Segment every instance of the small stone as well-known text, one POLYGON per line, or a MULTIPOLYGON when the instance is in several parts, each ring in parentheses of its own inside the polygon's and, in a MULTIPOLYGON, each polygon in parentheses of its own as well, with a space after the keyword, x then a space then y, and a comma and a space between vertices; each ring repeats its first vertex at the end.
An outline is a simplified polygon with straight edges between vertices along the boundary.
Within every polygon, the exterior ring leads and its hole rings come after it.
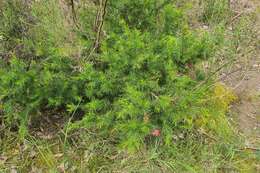
POLYGON ((204 25, 203 24, 203 29, 208 29, 209 27, 210 26, 204 25))

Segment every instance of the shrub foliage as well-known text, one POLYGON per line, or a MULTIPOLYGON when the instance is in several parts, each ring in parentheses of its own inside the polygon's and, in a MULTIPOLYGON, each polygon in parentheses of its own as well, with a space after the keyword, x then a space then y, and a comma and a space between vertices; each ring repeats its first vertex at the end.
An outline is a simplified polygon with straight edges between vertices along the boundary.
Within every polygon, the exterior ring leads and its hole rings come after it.
MULTIPOLYGON (((69 53, 64 53, 68 47, 63 43, 73 40, 88 45, 92 44, 93 40, 81 37, 82 32, 72 26, 57 22, 62 20, 61 14, 55 0, 49 0, 42 2, 33 1, 25 12, 14 5, 20 1, 13 0, 4 3, 2 12, 0 34, 4 41, 0 45, 5 45, 4 54, 10 54, 12 58, 1 62, 0 77, 0 102, 3 112, 1 116, 6 126, 14 126, 19 127, 19 133, 22 139, 27 135, 28 126, 34 118, 40 116, 45 109, 57 110, 66 110, 66 114, 70 116, 76 113, 83 114, 81 120, 75 121, 67 127, 71 130, 81 128, 93 129, 107 137, 112 136, 117 138, 119 146, 132 150, 139 149, 154 129, 160 130, 162 139, 165 145, 171 145, 174 134, 181 131, 187 134, 193 130, 203 128, 217 134, 218 127, 213 124, 218 124, 218 119, 223 117, 227 108, 227 104, 234 99, 231 96, 224 100, 215 98, 219 91, 225 91, 225 89, 213 89, 193 75, 197 63, 211 58, 214 54, 222 40, 216 39, 216 35, 206 31, 190 29, 185 13, 172 2, 165 0, 118 0, 108 1, 102 37, 100 52, 92 58, 85 57, 88 52, 82 53, 82 61, 77 60, 69 53), (25 54, 26 59, 20 57, 19 53, 12 52, 11 48, 20 45, 25 54), (74 36, 68 39, 66 36, 73 31, 74 36), (52 14, 46 14, 46 9, 51 10, 52 14), (51 20, 46 15, 51 15, 55 20, 51 20), (26 12, 26 18, 20 18, 26 12), (33 21, 27 20, 32 17, 33 21)), ((79 11, 79 23, 93 13, 79 11)), ((84 22, 79 26, 92 27, 84 22)), ((89 16, 90 21, 95 18, 93 16, 89 16)), ((89 50, 85 48, 82 52, 89 50)), ((85 30, 90 31, 91 27, 85 30)))

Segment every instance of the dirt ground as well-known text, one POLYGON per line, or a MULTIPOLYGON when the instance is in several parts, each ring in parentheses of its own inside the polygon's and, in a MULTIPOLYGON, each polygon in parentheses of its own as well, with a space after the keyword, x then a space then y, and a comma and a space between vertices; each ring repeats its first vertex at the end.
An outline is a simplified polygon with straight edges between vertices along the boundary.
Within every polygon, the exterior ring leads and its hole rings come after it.
POLYGON ((260 44, 260 1, 256 0, 242 0, 241 3, 243 3, 243 9, 238 10, 256 10, 256 15, 255 30, 257 37, 256 45, 254 49, 255 53, 246 58, 242 59, 235 64, 232 70, 237 71, 226 77, 224 81, 229 87, 233 88, 239 98, 239 102, 232 106, 232 113, 234 117, 234 120, 238 127, 240 134, 244 136, 246 145, 251 148, 260 149, 260 44), (239 70, 233 70, 237 68, 239 70))

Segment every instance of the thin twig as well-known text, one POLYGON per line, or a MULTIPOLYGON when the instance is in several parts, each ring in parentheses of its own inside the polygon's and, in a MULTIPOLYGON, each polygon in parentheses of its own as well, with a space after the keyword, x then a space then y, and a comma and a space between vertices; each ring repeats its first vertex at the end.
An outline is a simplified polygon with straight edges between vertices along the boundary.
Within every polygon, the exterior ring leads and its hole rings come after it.
MULTIPOLYGON (((91 57, 94 52, 99 50, 100 44, 101 34, 104 23, 104 19, 106 14, 106 9, 108 0, 105 0, 103 4, 103 1, 101 1, 100 6, 99 12, 97 13, 96 22, 95 20, 95 25, 99 25, 98 26, 98 28, 96 36, 93 47, 87 58, 88 60, 91 57), (101 23, 98 23, 99 22, 101 23)), ((95 27, 96 30, 96 26, 95 27)))
POLYGON ((76 13, 74 0, 70 0, 71 4, 72 15, 73 21, 76 27, 79 28, 79 26, 77 20, 77 14, 76 13))
POLYGON ((235 20, 241 16, 244 12, 243 11, 239 13, 231 19, 230 24, 233 24, 235 20))
POLYGON ((217 80, 220 81, 225 80, 223 79, 227 77, 228 77, 228 76, 241 70, 242 70, 242 67, 239 68, 230 72, 226 74, 224 74, 226 75, 221 77, 217 80))
POLYGON ((247 150, 256 151, 260 151, 260 148, 249 147, 245 147, 245 148, 239 150, 247 150))
POLYGON ((196 86, 194 90, 196 90, 201 86, 206 83, 214 76, 226 66, 230 64, 231 63, 235 62, 237 60, 232 59, 223 64, 213 72, 211 72, 209 76, 203 81, 196 86))
POLYGON ((213 140, 213 141, 217 141, 217 139, 213 137, 201 129, 200 128, 199 132, 204 135, 213 140))

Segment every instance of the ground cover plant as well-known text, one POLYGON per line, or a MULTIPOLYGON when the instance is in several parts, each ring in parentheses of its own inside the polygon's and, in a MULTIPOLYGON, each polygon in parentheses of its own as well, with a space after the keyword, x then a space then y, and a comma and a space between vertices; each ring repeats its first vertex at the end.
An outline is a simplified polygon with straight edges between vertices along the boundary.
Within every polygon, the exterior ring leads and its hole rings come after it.
POLYGON ((232 14, 226 1, 205 1, 203 11, 197 20, 213 27, 210 30, 191 26, 187 12, 192 8, 189 3, 181 1, 155 0, 138 0, 62 1, 57 0, 35 1, 12 0, 1 2, 0 35, 1 46, 0 95, 1 146, 0 151, 0 171, 40 172, 211 172, 253 170, 254 156, 249 163, 243 160, 250 153, 236 154, 241 151, 240 139, 234 132, 227 118, 229 105, 237 99, 233 92, 224 85, 214 81, 216 73, 203 70, 201 64, 213 61, 226 44, 231 48, 227 52, 231 54, 235 45, 234 40, 228 41, 225 36, 228 19, 232 14), (45 131, 55 126, 46 136, 45 131), (45 123, 45 129, 40 125, 45 123))

